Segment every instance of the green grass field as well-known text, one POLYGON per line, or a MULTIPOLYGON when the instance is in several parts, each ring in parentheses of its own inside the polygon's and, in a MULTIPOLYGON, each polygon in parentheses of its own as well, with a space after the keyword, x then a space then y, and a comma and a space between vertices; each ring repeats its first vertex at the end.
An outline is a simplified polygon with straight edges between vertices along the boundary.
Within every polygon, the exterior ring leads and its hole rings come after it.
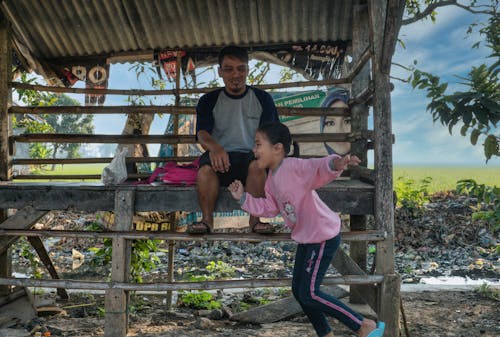
POLYGON ((463 179, 473 179, 479 184, 485 184, 491 186, 500 186, 500 167, 432 167, 434 166, 424 167, 398 166, 394 168, 394 178, 395 182, 400 176, 403 180, 412 179, 417 183, 427 177, 431 177, 432 181, 429 185, 428 190, 430 193, 440 191, 454 190, 456 187, 456 181, 463 179))
MULTIPOLYGON (((435 192, 455 189, 457 180, 471 178, 480 184, 492 185, 500 186, 500 167, 432 167, 434 166, 424 167, 396 166, 394 169, 394 178, 395 182, 401 176, 404 180, 413 179, 417 184, 423 179, 427 177, 431 177, 432 181, 429 186, 429 192, 435 192)), ((46 170, 42 174, 100 174, 106 164, 88 164, 86 165, 57 165, 55 171, 46 170)))

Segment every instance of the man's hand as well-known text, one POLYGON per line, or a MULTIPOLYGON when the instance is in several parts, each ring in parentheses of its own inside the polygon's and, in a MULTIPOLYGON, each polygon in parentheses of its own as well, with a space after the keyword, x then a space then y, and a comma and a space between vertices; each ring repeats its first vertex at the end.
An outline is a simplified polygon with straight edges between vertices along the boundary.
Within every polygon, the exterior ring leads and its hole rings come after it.
POLYGON ((220 173, 228 172, 230 165, 229 157, 228 153, 224 150, 224 148, 220 146, 217 146, 209 152, 211 164, 212 168, 217 172, 222 172, 220 173))
POLYGON ((357 156, 353 155, 346 155, 343 157, 334 159, 333 162, 333 166, 336 171, 340 171, 348 169, 348 165, 357 166, 361 161, 357 156))
POLYGON ((244 192, 244 188, 242 182, 238 180, 234 180, 228 187, 228 189, 235 200, 240 200, 243 195, 244 192))

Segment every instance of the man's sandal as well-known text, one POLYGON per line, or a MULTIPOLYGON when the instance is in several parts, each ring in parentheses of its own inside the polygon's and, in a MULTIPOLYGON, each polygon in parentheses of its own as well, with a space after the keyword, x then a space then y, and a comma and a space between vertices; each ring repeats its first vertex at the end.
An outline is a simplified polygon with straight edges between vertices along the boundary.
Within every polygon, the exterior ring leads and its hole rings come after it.
POLYGON ((262 234, 270 234, 275 233, 276 229, 274 225, 273 224, 259 221, 251 225, 251 231, 255 233, 262 234))
POLYGON ((384 333, 385 327, 385 323, 380 321, 378 322, 377 323, 377 327, 366 336, 368 337, 382 337, 384 333))
POLYGON ((211 233, 211 229, 209 225, 206 222, 202 221, 198 221, 200 222, 195 222, 189 225, 188 226, 186 232, 190 234, 209 234, 211 233))

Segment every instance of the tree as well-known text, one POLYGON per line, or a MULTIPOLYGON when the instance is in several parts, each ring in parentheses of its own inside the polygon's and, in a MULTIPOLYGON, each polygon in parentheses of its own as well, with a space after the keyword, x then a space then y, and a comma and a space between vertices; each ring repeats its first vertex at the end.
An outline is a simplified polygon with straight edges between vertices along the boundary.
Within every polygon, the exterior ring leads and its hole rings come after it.
MULTIPOLYGON (((426 1, 407 0, 406 5, 407 18, 402 21, 403 25, 426 19, 436 20, 436 8, 446 6, 456 6, 475 14, 483 14, 487 22, 478 22, 471 25, 467 33, 472 33, 476 28, 484 39, 483 43, 490 51, 491 64, 485 63, 471 69, 466 77, 457 77, 466 90, 448 93, 448 83, 441 81, 439 76, 411 67, 412 72, 408 80, 414 88, 426 90, 431 102, 427 105, 427 109, 433 116, 434 121, 440 121, 443 125, 448 127, 450 134, 455 126, 460 126, 460 132, 462 136, 470 135, 470 141, 475 146, 481 138, 486 162, 494 156, 500 156, 500 135, 497 129, 497 125, 500 120, 500 91, 499 76, 500 54, 500 19, 498 15, 499 5, 499 0, 493 0, 480 2, 476 0, 467 1, 462 3, 456 0, 446 1, 424 0, 426 1)), ((481 41, 474 43, 473 48, 479 48, 481 41)))
MULTIPOLYGON (((57 133, 77 133, 90 134, 94 132, 93 115, 71 114, 62 113, 64 114, 40 114, 40 120, 31 120, 27 118, 23 118, 18 124, 27 127, 27 132, 35 132, 46 133, 50 132, 57 133)), ((59 95, 31 90, 18 89, 19 100, 30 106, 66 106, 81 105, 78 101, 64 94, 59 95)), ((46 145, 38 143, 30 145, 30 155, 34 158, 46 158, 50 156, 54 158, 61 154, 66 154, 66 158, 78 158, 81 144, 65 143, 54 143, 46 145)), ((22 74, 21 79, 22 83, 30 83, 34 82, 35 78, 28 78, 28 74, 22 74)), ((51 169, 54 170, 55 166, 54 164, 51 169)))

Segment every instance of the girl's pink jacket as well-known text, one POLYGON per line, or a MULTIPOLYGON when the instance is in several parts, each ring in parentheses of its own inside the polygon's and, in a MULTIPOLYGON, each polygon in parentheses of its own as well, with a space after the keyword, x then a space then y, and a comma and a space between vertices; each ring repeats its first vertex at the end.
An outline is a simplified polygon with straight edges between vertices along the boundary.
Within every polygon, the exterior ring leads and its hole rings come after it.
POLYGON ((273 217, 281 213, 286 225, 292 230, 291 238, 299 243, 319 243, 339 235, 341 224, 339 215, 328 207, 319 197, 315 189, 319 188, 340 176, 343 171, 334 171, 330 169, 329 162, 340 156, 332 155, 326 157, 310 159, 285 158, 277 169, 269 172, 265 185, 265 198, 256 198, 246 192, 241 200, 243 209, 253 215, 264 217, 273 217))

